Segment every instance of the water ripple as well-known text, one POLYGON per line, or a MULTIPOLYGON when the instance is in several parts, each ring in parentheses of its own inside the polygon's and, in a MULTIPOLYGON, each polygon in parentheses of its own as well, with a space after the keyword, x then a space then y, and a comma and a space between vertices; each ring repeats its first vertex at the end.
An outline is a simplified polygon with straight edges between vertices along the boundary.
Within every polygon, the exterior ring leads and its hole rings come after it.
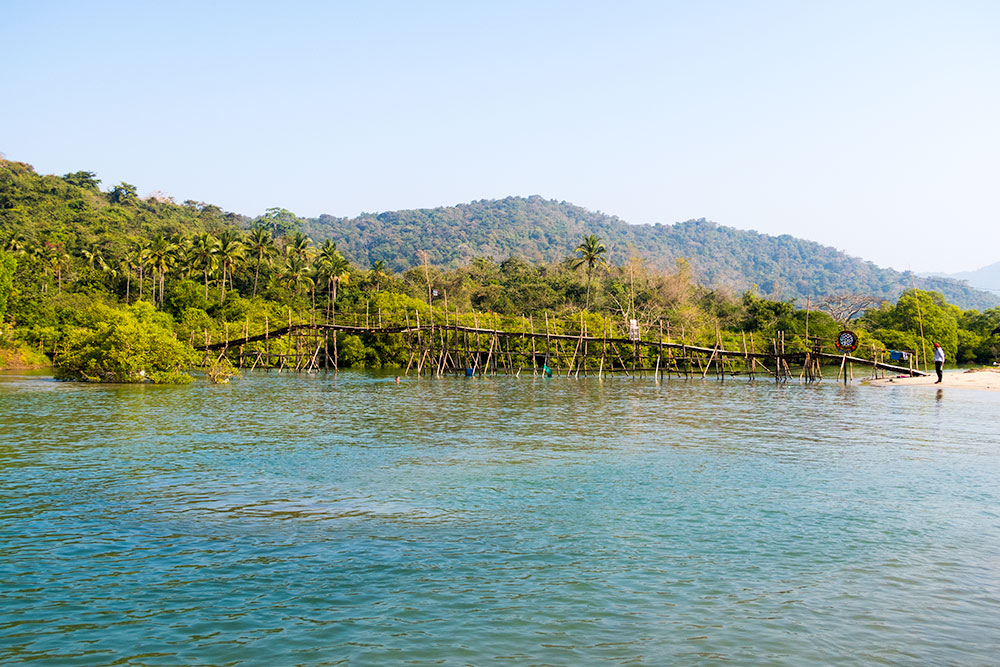
POLYGON ((407 379, 399 386, 379 374, 299 375, 253 373, 229 386, 147 387, 78 386, 36 376, 0 375, 0 662, 91 664, 590 664, 882 662, 990 664, 1000 649, 1000 505, 996 394, 877 391, 866 387, 678 380, 487 378, 407 379))

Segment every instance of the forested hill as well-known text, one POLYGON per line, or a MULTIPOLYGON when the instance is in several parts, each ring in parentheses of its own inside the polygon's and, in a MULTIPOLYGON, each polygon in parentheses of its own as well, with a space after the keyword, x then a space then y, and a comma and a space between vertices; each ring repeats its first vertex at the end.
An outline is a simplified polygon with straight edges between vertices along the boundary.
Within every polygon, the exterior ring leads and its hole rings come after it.
POLYGON ((398 211, 347 218, 299 219, 282 208, 255 220, 199 201, 175 204, 165 196, 139 198, 134 187, 124 182, 102 193, 94 173, 82 171, 61 176, 38 176, 30 165, 0 159, 0 248, 31 247, 44 250, 49 261, 57 263, 65 253, 73 256, 121 260, 135 245, 136 239, 242 230, 260 221, 276 234, 288 234, 300 227, 317 242, 331 238, 347 258, 366 268, 379 259, 396 271, 418 265, 418 251, 427 251, 430 263, 454 268, 479 255, 503 259, 513 255, 537 262, 559 262, 572 254, 584 235, 599 235, 609 250, 608 262, 620 265, 626 263, 633 248, 653 267, 673 268, 675 258, 688 258, 703 285, 726 286, 736 293, 756 284, 762 295, 782 300, 855 292, 894 301, 902 291, 913 286, 940 292, 953 304, 982 311, 1000 304, 1000 297, 947 278, 917 277, 883 268, 818 244, 785 235, 776 237, 730 228, 702 220, 666 225, 631 225, 611 216, 539 197, 485 200, 449 207, 398 211))
POLYGON ((535 261, 559 261, 570 255, 585 234, 597 234, 609 249, 609 262, 620 264, 628 260, 631 245, 652 266, 670 268, 677 258, 688 258, 702 283, 742 290, 756 284, 763 295, 778 299, 820 297, 839 292, 856 292, 893 300, 911 286, 942 292, 949 301, 965 308, 985 309, 1000 304, 1000 297, 949 279, 919 277, 880 267, 817 243, 786 235, 776 237, 724 226, 700 219, 669 225, 632 225, 614 217, 566 203, 535 197, 480 201, 448 207, 396 211, 341 219, 325 215, 304 221, 305 231, 315 239, 332 238, 350 259, 366 266, 380 259, 398 271, 418 264, 418 251, 426 251, 431 263, 454 267, 474 257, 488 255, 501 260, 514 254, 535 261))

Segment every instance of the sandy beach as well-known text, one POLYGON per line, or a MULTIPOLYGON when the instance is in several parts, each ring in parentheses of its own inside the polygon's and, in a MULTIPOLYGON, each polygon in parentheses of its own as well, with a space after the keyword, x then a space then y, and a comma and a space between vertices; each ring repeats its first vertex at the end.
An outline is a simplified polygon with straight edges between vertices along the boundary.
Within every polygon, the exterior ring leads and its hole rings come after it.
POLYGON ((936 376, 933 372, 927 377, 889 377, 870 381, 870 385, 883 387, 900 386, 919 386, 931 388, 954 388, 991 391, 1000 391, 1000 368, 983 368, 979 369, 972 369, 962 372, 944 372, 942 384, 936 384, 936 376))

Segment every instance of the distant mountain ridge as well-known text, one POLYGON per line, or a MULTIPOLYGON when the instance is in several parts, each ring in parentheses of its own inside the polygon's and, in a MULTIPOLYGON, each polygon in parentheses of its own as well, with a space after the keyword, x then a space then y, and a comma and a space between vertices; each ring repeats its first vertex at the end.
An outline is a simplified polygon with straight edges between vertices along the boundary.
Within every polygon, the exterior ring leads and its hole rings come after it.
POLYGON ((882 268, 869 261, 851 257, 831 247, 788 235, 774 236, 727 227, 702 219, 671 224, 628 224, 618 218, 567 203, 534 196, 477 201, 440 208, 403 210, 341 218, 325 215, 304 221, 304 231, 317 240, 332 238, 350 259, 365 266, 381 259, 397 272, 419 264, 418 251, 427 251, 430 263, 453 267, 482 255, 502 260, 513 254, 534 261, 559 261, 569 256, 585 234, 595 234, 604 240, 611 263, 623 263, 633 250, 657 268, 671 268, 678 258, 688 258, 702 284, 744 290, 756 284, 762 294, 781 300, 816 298, 840 292, 857 292, 892 301, 912 286, 942 292, 950 303, 980 310, 1000 305, 1000 296, 977 290, 952 279, 920 276, 882 268))
POLYGON ((968 271, 949 274, 937 273, 921 274, 930 277, 938 277, 967 282, 972 288, 991 292, 996 294, 1000 294, 1000 261, 973 271, 968 271))

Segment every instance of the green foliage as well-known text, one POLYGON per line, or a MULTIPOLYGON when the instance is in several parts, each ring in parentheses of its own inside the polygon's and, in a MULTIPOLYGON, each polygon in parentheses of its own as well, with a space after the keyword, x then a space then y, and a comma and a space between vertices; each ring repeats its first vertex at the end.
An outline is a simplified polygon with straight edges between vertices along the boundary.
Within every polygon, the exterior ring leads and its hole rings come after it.
POLYGON ((794 309, 791 303, 767 300, 756 296, 753 292, 747 291, 743 296, 742 302, 743 308, 743 315, 740 326, 747 331, 774 331, 779 322, 784 322, 787 326, 794 309))
POLYGON ((81 313, 79 326, 70 330, 63 340, 63 352, 58 356, 56 377, 60 379, 93 382, 132 383, 184 383, 192 381, 186 370, 197 361, 197 356, 191 346, 176 339, 170 329, 172 320, 166 314, 155 311, 152 305, 141 302, 130 307, 116 308, 97 303, 81 313))
POLYGON ((880 342, 888 349, 913 351, 923 355, 919 333, 882 328, 877 328, 870 332, 871 337, 880 342))
POLYGON ((137 198, 136 186, 123 182, 111 189, 108 197, 110 202, 114 204, 129 204, 134 203, 137 198))
MULTIPOLYGON (((826 340, 834 340, 842 328, 840 324, 832 317, 826 313, 818 311, 812 311, 808 313, 808 332, 811 337, 817 337, 826 340)), ((806 329, 806 314, 802 311, 796 311, 793 315, 793 319, 795 323, 792 328, 798 333, 805 333, 806 329)))
POLYGON ((386 319, 394 321, 401 321, 409 313, 420 311, 426 317, 429 313, 429 308, 426 302, 404 294, 383 292, 375 295, 371 300, 370 309, 375 310, 380 310, 386 319))
POLYGON ((225 356, 211 362, 206 370, 206 376, 211 384, 229 384, 232 379, 240 376, 239 372, 225 356))
POLYGON ((364 344, 360 336, 352 334, 338 334, 337 338, 338 352, 340 362, 344 365, 349 367, 364 368, 374 364, 369 363, 368 349, 364 344))
POLYGON ((67 183, 77 187, 97 191, 100 180, 96 178, 96 173, 88 171, 78 171, 73 173, 67 174, 62 177, 67 183))
POLYGON ((633 249, 656 269, 672 270, 677 259, 689 257, 697 280, 705 285, 743 291, 756 284, 764 297, 779 300, 814 298, 841 292, 869 294, 881 299, 894 300, 912 284, 944 293, 950 301, 968 308, 986 308, 998 305, 998 297, 951 279, 925 278, 878 267, 827 246, 786 235, 772 236, 727 227, 702 219, 670 224, 628 224, 620 219, 562 202, 533 197, 478 201, 449 207, 395 211, 343 219, 326 215, 302 221, 303 230, 316 240, 335 239, 346 258, 366 266, 380 260, 396 271, 404 271, 418 264, 415 249, 426 250, 432 264, 452 269, 467 265, 473 258, 487 255, 498 261, 514 255, 535 263, 561 262, 585 236, 598 237, 606 247, 609 263, 623 263, 633 249))
POLYGON ((586 267, 587 281, 587 286, 586 299, 584 308, 589 310, 591 280, 594 269, 607 263, 605 256, 607 250, 600 238, 592 234, 584 237, 583 242, 573 250, 577 253, 577 257, 573 262, 573 268, 586 267))
MULTIPOLYGON (((649 336, 663 324, 665 337, 703 345, 742 345, 743 334, 755 334, 758 348, 782 331, 786 349, 805 349, 806 319, 810 338, 832 341, 840 326, 826 313, 797 311, 788 297, 853 289, 894 296, 911 278, 883 271, 825 248, 789 237, 767 237, 695 220, 671 226, 635 226, 564 203, 537 198, 484 201, 450 208, 360 216, 354 220, 301 220, 285 209, 273 208, 252 222, 203 202, 172 203, 167 197, 141 199, 127 182, 103 194, 92 172, 39 177, 28 164, 0 161, 0 258, 0 314, 6 298, 7 319, 19 344, 59 356, 65 376, 132 379, 141 370, 154 379, 141 355, 119 355, 140 329, 151 327, 190 353, 190 345, 256 335, 292 322, 410 322, 434 320, 541 330, 547 318, 552 331, 576 335, 582 324, 592 334, 624 335, 633 318, 649 336), (761 286, 740 296, 732 290, 751 281, 761 286), (423 247, 432 262, 413 267, 423 247), (372 267, 368 272, 349 262, 350 257, 372 267)), ((1000 307, 980 312, 950 306, 942 294, 911 290, 852 323, 868 353, 886 347, 918 350, 921 318, 927 342, 941 341, 952 360, 992 361, 997 354, 1000 307)), ((410 352, 403 337, 339 333, 337 340, 339 363, 366 367, 405 365, 410 352)), ((286 352, 287 339, 271 337, 267 344, 273 354, 286 352)), ((245 345, 248 355, 263 351, 264 342, 245 345)), ((182 364, 161 371, 160 380, 187 367, 182 364)))
POLYGON ((217 323, 204 309, 196 307, 189 307, 184 309, 180 317, 176 328, 179 331, 187 332, 189 336, 194 332, 215 331, 217 328, 217 323))
POLYGON ((888 345, 894 346, 890 341, 902 342, 907 341, 911 344, 903 349, 911 349, 925 354, 924 350, 930 350, 934 343, 940 343, 949 359, 956 359, 958 352, 958 318, 962 313, 957 307, 947 304, 942 294, 917 290, 907 290, 899 299, 895 305, 884 303, 877 309, 868 311, 862 319, 862 323, 866 328, 880 332, 889 340, 875 334, 888 345))
POLYGON ((13 283, 13 278, 17 264, 15 257, 7 253, 0 251, 0 323, 2 323, 7 310, 7 306, 13 283))
POLYGON ((10 340, 0 335, 0 370, 14 370, 43 368, 51 365, 50 360, 43 354, 22 341, 10 340))
POLYGON ((293 213, 283 208, 275 207, 266 209, 265 214, 255 219, 251 226, 256 229, 262 228, 270 230, 273 237, 285 236, 289 236, 296 232, 302 232, 302 224, 298 217, 293 213))
POLYGON ((958 331, 958 347, 956 359, 959 363, 972 363, 981 360, 985 361, 991 357, 996 358, 996 345, 991 343, 988 336, 977 333, 977 332, 960 329, 958 331))
POLYGON ((179 317, 188 310, 193 308, 205 311, 211 306, 204 296, 200 285, 192 280, 184 279, 173 283, 168 296, 165 300, 165 310, 175 317, 179 317))

